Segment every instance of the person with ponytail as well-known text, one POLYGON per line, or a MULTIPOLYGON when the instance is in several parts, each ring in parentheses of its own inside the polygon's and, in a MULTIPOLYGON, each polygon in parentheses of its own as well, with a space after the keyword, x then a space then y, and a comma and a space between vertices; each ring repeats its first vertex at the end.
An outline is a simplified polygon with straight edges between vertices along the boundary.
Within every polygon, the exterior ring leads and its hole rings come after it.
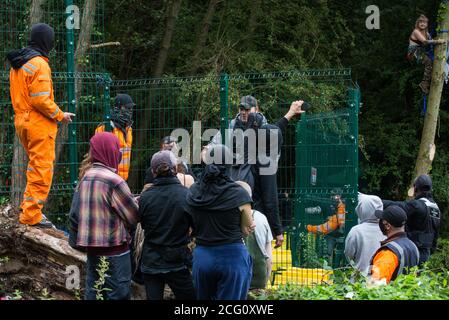
POLYGON ((206 151, 205 160, 206 166, 200 180, 191 186, 188 192, 186 210, 192 215, 194 228, 193 235, 196 239, 196 246, 193 252, 193 265, 192 272, 197 298, 203 300, 242 300, 246 299, 252 277, 252 261, 249 253, 243 241, 243 236, 249 234, 254 231, 255 225, 252 217, 251 198, 246 191, 229 177, 229 169, 232 164, 232 155, 227 147, 223 145, 214 145, 206 151))

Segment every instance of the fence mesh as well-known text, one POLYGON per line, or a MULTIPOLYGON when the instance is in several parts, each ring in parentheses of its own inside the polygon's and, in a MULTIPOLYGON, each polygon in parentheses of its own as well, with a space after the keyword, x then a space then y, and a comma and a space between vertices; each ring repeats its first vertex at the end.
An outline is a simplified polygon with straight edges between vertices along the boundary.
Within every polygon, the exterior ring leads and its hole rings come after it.
MULTIPOLYGON (((44 211, 62 230, 66 228, 73 189, 77 182, 77 171, 96 127, 106 119, 115 94, 128 93, 135 102, 131 164, 128 184, 136 195, 142 189, 150 157, 159 150, 161 138, 180 128, 187 129, 192 139, 194 121, 201 121, 201 129, 224 129, 237 114, 240 97, 251 94, 258 100, 261 111, 270 123, 274 123, 286 114, 292 101, 300 99, 308 101, 313 107, 301 120, 292 119, 284 133, 279 168, 277 175, 280 215, 286 232, 284 246, 273 251, 273 271, 270 278, 270 286, 292 283, 311 285, 315 283, 331 281, 331 266, 338 267, 344 262, 342 253, 344 237, 355 222, 355 207, 357 203, 357 180, 358 176, 357 157, 357 118, 360 95, 358 88, 352 84, 350 69, 275 72, 180 78, 172 77, 112 81, 105 71, 105 56, 103 47, 80 50, 79 42, 83 29, 74 29, 70 36, 66 30, 67 5, 73 4, 80 8, 82 20, 83 10, 91 1, 22 0, 18 1, 5 0, 0 3, 0 53, 4 56, 9 51, 26 45, 32 17, 40 14, 31 12, 31 3, 41 3, 40 21, 50 23, 56 30, 56 49, 49 58, 54 71, 53 78, 56 101, 63 111, 74 110, 77 115, 73 124, 67 127, 61 125, 58 131, 54 180, 44 211), (336 203, 332 199, 336 192, 340 194, 346 207, 345 221, 335 232, 334 236, 307 232, 306 225, 323 225, 335 212, 336 203), (73 36, 75 51, 73 61, 67 63, 69 49, 66 41, 73 36)), ((8 198, 18 203, 24 188, 26 159, 15 136, 13 112, 9 96, 8 67, 5 63, 0 76, 0 199, 8 198)), ((86 30, 90 44, 103 43, 104 34, 104 18, 103 1, 94 1, 97 5, 93 11, 94 25, 86 30)), ((202 167, 193 164, 194 173, 199 173, 202 167)))

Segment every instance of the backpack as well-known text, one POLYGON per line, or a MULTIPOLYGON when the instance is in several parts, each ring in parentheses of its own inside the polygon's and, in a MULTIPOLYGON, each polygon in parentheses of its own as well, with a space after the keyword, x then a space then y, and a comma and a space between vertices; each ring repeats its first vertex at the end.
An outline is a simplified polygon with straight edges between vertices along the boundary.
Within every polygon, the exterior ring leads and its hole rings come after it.
POLYGON ((439 235, 439 231, 441 223, 441 212, 437 204, 433 202, 432 202, 426 198, 421 198, 417 200, 423 201, 426 206, 427 210, 428 223, 427 224, 427 232, 430 232, 434 234, 434 236, 432 250, 435 250, 437 241, 439 235))

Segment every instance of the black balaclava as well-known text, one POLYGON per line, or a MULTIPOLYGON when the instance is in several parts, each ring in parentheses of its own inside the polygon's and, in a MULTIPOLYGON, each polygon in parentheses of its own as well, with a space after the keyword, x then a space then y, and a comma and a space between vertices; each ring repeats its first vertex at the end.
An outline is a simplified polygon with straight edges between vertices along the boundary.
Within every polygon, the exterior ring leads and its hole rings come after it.
POLYGON ((114 123, 114 124, 122 129, 126 129, 128 127, 132 126, 133 122, 132 118, 133 116, 133 109, 135 105, 132 99, 129 95, 125 94, 118 94, 115 99, 114 106, 111 111, 111 119, 114 123), (124 106, 124 108, 121 107, 124 106))
POLYGON ((54 40, 55 36, 54 29, 50 26, 44 23, 39 23, 33 25, 31 29, 30 36, 28 43, 28 47, 38 52, 44 56, 48 58, 49 53, 53 49, 54 45, 54 40))
POLYGON ((17 69, 21 68, 23 65, 33 58, 39 56, 43 56, 47 58, 49 53, 54 45, 54 32, 53 28, 48 25, 43 23, 39 23, 32 26, 28 43, 27 47, 11 51, 7 54, 7 58, 11 64, 12 68, 17 69))

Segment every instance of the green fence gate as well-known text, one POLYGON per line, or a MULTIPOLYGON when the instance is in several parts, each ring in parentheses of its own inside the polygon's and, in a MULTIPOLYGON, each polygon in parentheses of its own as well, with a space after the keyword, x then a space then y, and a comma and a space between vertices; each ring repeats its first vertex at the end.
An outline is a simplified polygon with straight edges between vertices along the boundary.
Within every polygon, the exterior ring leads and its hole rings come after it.
POLYGON ((295 207, 295 221, 292 232, 293 261, 294 265, 309 267, 319 267, 327 264, 338 267, 345 263, 343 252, 344 248, 344 239, 351 227, 357 224, 357 217, 355 213, 355 208, 357 204, 358 180, 358 117, 360 97, 360 91, 357 86, 348 89, 347 100, 341 103, 341 108, 331 112, 320 113, 312 115, 305 115, 297 127, 297 143, 296 152, 297 158, 296 173, 297 199, 295 207), (342 223, 325 235, 327 229, 323 228, 321 232, 311 232, 307 231, 307 225, 318 226, 327 223, 332 216, 339 218, 337 211, 336 195, 340 196, 345 206, 346 213, 343 219, 333 220, 342 223))

